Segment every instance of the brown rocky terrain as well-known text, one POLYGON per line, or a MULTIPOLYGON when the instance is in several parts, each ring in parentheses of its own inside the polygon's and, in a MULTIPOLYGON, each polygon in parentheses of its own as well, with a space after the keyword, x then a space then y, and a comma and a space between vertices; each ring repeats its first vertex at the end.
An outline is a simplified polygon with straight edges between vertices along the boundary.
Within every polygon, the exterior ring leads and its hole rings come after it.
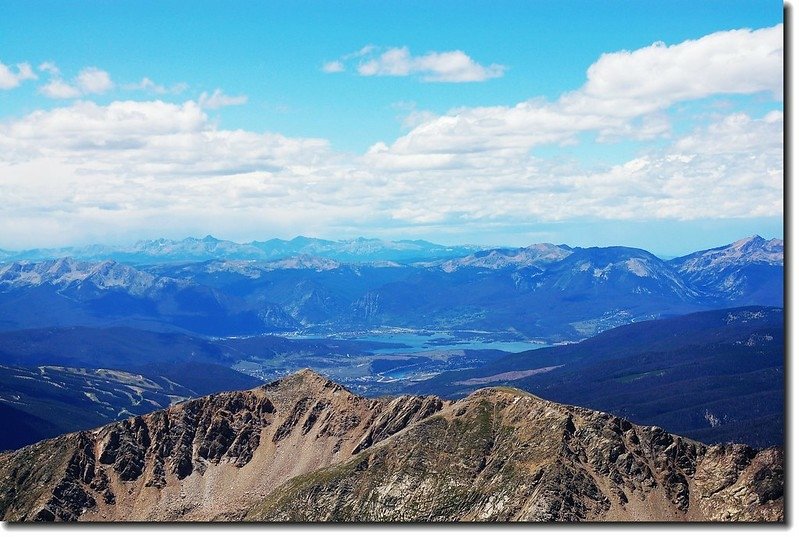
POLYGON ((167 409, 95 429, 51 439, 0 456, 0 518, 10 521, 95 520, 156 521, 179 520, 359 521, 510 520, 557 521, 600 520, 720 521, 783 520, 783 452, 776 448, 756 451, 743 445, 709 446, 603 413, 549 402, 515 389, 486 388, 452 404, 431 396, 373 400, 361 398, 307 369, 278 381, 249 391, 224 393, 185 402, 167 409))

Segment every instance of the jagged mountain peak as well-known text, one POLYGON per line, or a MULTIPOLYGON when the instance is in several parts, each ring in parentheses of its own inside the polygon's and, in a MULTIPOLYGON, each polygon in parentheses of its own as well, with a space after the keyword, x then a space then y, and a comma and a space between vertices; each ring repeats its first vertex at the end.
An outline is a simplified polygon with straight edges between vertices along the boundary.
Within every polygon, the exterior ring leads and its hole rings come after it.
POLYGON ((687 256, 673 259, 669 262, 688 282, 713 294, 725 297, 728 303, 739 304, 753 303, 768 304, 782 304, 783 287, 784 241, 780 239, 767 240, 756 235, 723 246, 693 253, 687 256))
POLYGON ((183 402, 150 414, 117 422, 94 430, 68 434, 0 455, 0 518, 6 520, 211 520, 220 516, 231 517, 287 479, 351 457, 441 410, 446 404, 435 397, 402 397, 391 400, 367 400, 355 395, 312 370, 303 370, 275 382, 245 391, 225 392, 183 402))
POLYGON ((760 246, 766 243, 765 239, 759 235, 756 234, 751 236, 743 238, 733 242, 730 246, 737 248, 739 248, 746 245, 750 245, 755 247, 760 246))
POLYGON ((767 240, 757 235, 744 238, 727 245, 700 251, 671 260, 670 263, 677 266, 681 272, 685 272, 714 267, 746 264, 751 263, 764 263, 773 265, 782 264, 784 255, 784 240, 778 239, 767 240))
POLYGON ((164 238, 141 240, 129 245, 98 245, 28 250, 17 252, 0 250, 0 260, 32 260, 51 259, 68 255, 78 259, 95 261, 104 258, 112 258, 125 262, 144 263, 179 262, 217 260, 273 261, 303 254, 316 255, 349 262, 388 261, 418 261, 447 258, 470 253, 480 249, 474 246, 444 246, 421 240, 384 240, 376 238, 361 237, 333 241, 299 235, 289 240, 273 239, 240 243, 215 237, 209 234, 202 238, 188 237, 181 239, 164 238))
POLYGON ((551 243, 535 243, 524 247, 524 249, 533 252, 539 252, 558 256, 563 255, 567 255, 566 252, 570 252, 574 249, 569 246, 564 244, 558 245, 551 243))
POLYGON ((489 387, 451 404, 437 398, 404 396, 389 400, 360 398, 307 368, 266 386, 240 392, 227 392, 183 402, 173 407, 80 433, 73 433, 0 455, 0 516, 5 520, 335 520, 346 521, 415 520, 782 520, 782 451, 773 449, 758 452, 744 446, 708 446, 650 427, 640 427, 613 415, 546 401, 520 390, 489 387))
POLYGON ((299 387, 305 390, 320 389, 331 389, 348 391, 344 387, 334 383, 334 382, 310 368, 304 368, 271 383, 264 385, 264 389, 285 388, 295 389, 299 387))
POLYGON ((290 243, 301 244, 306 244, 318 239, 314 239, 314 238, 301 235, 299 235, 287 241, 290 243))
POLYGON ((751 260, 757 261, 766 259, 773 260, 781 259, 784 251, 784 240, 774 238, 767 240, 757 234, 734 242, 728 246, 720 248, 719 250, 728 250, 741 253, 741 255, 751 260))

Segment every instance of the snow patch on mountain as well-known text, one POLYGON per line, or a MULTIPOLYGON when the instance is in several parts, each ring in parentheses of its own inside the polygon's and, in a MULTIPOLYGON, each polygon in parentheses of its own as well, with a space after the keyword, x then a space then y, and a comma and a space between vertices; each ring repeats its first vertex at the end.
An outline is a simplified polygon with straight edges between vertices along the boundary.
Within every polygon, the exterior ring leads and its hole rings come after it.
POLYGON ((652 277, 653 274, 650 269, 647 265, 646 261, 642 259, 633 258, 626 261, 625 265, 628 271, 640 277, 652 277))
POLYGON ((758 310, 744 310, 736 312, 730 312, 726 315, 725 320, 726 324, 746 323, 753 320, 765 318, 767 312, 759 308, 758 310))
POLYGON ((609 272, 612 270, 613 266, 611 263, 602 268, 594 268, 593 275, 594 279, 601 280, 608 280, 609 276, 609 272))

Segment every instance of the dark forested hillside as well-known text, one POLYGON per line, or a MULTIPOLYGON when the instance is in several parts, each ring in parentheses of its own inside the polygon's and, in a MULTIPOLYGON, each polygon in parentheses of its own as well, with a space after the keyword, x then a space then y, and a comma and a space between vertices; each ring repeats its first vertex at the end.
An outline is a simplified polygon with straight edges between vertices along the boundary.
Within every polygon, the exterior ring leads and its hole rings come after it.
POLYGON ((782 443, 784 418, 784 314, 781 308, 745 307, 697 313, 670 319, 636 323, 611 330, 577 344, 535 350, 503 357, 482 368, 446 373, 415 386, 416 393, 434 393, 447 397, 457 397, 483 385, 505 384, 515 386, 556 401, 587 406, 614 413, 644 424, 655 424, 707 442, 736 441, 762 446, 782 443))

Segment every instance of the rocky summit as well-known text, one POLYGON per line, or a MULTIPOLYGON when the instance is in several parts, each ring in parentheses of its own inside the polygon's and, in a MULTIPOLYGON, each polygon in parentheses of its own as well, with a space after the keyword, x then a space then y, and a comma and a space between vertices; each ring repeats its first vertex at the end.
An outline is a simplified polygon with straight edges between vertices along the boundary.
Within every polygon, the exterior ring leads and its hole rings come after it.
POLYGON ((310 370, 306 370, 248 391, 215 394, 89 431, 68 434, 0 455, 0 518, 7 521, 565 521, 783 521, 783 449, 754 450, 744 445, 707 445, 667 433, 658 427, 642 427, 608 414, 547 401, 517 389, 487 387, 453 403, 433 397, 361 398, 310 370))

